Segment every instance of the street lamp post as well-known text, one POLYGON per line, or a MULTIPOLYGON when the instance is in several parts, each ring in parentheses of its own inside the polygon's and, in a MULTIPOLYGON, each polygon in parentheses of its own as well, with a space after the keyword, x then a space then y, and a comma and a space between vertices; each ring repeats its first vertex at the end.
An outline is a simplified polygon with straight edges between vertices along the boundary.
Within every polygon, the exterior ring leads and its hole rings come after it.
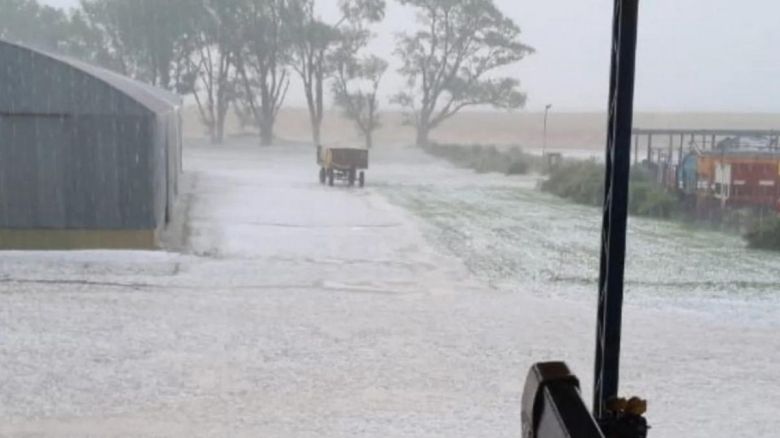
POLYGON ((543 142, 543 146, 542 150, 543 160, 546 158, 547 138, 547 134, 548 118, 549 112, 552 107, 552 104, 548 104, 545 106, 544 119, 543 142))

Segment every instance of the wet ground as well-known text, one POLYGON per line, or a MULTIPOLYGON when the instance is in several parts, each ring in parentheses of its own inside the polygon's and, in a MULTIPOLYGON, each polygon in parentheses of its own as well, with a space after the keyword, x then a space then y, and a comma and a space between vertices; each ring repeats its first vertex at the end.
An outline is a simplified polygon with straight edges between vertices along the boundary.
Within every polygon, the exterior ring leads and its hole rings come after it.
MULTIPOLYGON (((1 253, 0 265, 0 436, 318 436, 513 437, 519 434, 520 393, 527 368, 536 360, 565 359, 581 375, 588 398, 593 345, 599 211, 574 205, 534 191, 535 179, 473 174, 407 149, 375 152, 366 190, 319 186, 311 150, 293 147, 262 148, 236 144, 216 149, 191 145, 185 163, 191 183, 187 252, 145 252, 1 253)), ((659 221, 632 220, 630 227, 623 382, 625 391, 649 398, 653 437, 773 436, 780 425, 775 409, 780 405, 780 341, 776 335, 780 322, 780 258, 774 254, 746 251, 738 238, 659 221)))

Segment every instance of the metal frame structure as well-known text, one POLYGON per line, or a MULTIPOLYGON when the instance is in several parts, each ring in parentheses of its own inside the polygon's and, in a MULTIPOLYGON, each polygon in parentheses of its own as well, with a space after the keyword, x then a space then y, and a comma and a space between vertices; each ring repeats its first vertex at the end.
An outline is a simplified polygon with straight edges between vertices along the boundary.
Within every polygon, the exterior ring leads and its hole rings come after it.
POLYGON ((668 160, 672 160, 674 156, 673 150, 677 149, 677 165, 681 161, 684 153, 693 148, 699 151, 711 151, 716 149, 718 145, 718 140, 725 138, 744 137, 761 137, 769 139, 769 150, 780 151, 780 131, 776 130, 719 129, 650 129, 634 128, 633 133, 634 138, 633 145, 634 154, 633 159, 634 163, 638 163, 640 156, 640 150, 645 152, 647 162, 653 162, 655 153, 668 150, 668 160), (660 144, 653 145, 655 139, 661 139, 660 144))
POLYGON ((608 133, 606 155, 606 177, 601 249, 595 364, 593 414, 598 421, 605 418, 607 401, 618 395, 621 331, 629 175, 631 160, 631 145, 638 15, 638 0, 614 0, 614 8, 608 119, 608 133))

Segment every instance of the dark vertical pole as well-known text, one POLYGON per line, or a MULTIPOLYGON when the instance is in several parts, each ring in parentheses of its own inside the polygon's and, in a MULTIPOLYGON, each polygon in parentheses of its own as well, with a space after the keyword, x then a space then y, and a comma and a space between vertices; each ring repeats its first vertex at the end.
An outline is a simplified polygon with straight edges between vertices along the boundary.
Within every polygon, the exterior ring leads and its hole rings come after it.
POLYGON ((614 0, 613 40, 611 49, 611 71, 609 101, 608 140, 607 138, 605 193, 601 248, 596 350, 594 372, 594 416, 602 420, 606 401, 618 394, 620 343, 622 319, 623 285, 626 235, 631 133, 632 128, 638 8, 638 0, 614 0))
POLYGON ((713 133, 711 140, 711 149, 713 149, 714 151, 716 144, 716 137, 713 133))
POLYGON ((668 147, 666 159, 666 163, 664 167, 662 178, 663 178, 663 184, 668 187, 670 184, 669 178, 672 173, 674 162, 673 137, 670 133, 669 138, 668 147))
POLYGON ((652 138, 653 138, 652 134, 648 134, 647 149, 647 157, 648 163, 652 163, 652 138))
POLYGON ((634 164, 637 164, 638 160, 639 140, 640 138, 638 134, 635 134, 634 139, 634 164))
POLYGON ((681 138, 680 143, 678 154, 678 163, 681 164, 682 164, 684 149, 684 134, 681 134, 681 138))

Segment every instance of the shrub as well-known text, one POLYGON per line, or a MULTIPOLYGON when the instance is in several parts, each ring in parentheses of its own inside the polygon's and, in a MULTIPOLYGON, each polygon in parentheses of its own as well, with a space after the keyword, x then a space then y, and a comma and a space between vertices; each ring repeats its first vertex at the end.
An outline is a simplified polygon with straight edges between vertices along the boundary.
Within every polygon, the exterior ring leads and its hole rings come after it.
MULTIPOLYGON (((593 160, 585 161, 569 161, 552 170, 549 177, 542 185, 542 190, 579 203, 597 206, 602 204, 604 197, 604 165, 593 160)), ((677 198, 655 183, 650 172, 642 166, 636 166, 632 169, 629 190, 629 212, 635 215, 663 218, 670 218, 679 210, 679 203, 677 198)))
POLYGON ((679 202, 677 198, 662 188, 652 183, 632 181, 629 190, 629 212, 641 216, 646 216, 662 218, 669 218, 677 212, 679 208, 679 202))
POLYGON ((472 169, 480 173, 501 173, 507 175, 519 175, 529 173, 532 168, 541 168, 541 158, 524 153, 520 148, 516 146, 503 150, 493 145, 478 145, 431 144, 423 148, 427 153, 444 159, 458 166, 472 169))
POLYGON ((771 219, 758 222, 744 235, 744 237, 750 248, 780 251, 780 219, 776 218, 771 219))
POLYGON ((542 183, 542 190, 576 202, 591 205, 600 205, 604 195, 604 166, 594 160, 574 161, 566 162, 551 171, 549 178, 542 183))
POLYGON ((529 171, 529 165, 526 161, 518 160, 516 161, 512 161, 508 168, 506 172, 507 175, 526 175, 529 171))

